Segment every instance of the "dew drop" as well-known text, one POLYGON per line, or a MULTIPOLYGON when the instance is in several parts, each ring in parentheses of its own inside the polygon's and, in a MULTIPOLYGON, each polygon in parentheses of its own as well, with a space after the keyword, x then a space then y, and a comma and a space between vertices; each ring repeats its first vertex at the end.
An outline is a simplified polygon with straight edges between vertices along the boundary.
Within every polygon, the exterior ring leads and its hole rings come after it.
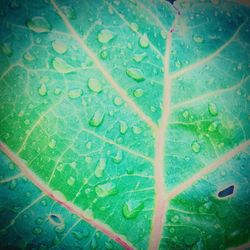
POLYGON ((116 155, 112 157, 113 162, 117 164, 121 162, 123 157, 123 155, 121 151, 118 151, 116 155))
POLYGON ((106 166, 106 160, 105 158, 101 158, 98 162, 96 166, 95 172, 95 176, 98 178, 99 178, 103 176, 103 172, 106 166))
POLYGON ((87 85, 88 83, 88 88, 92 91, 98 93, 102 91, 102 86, 99 80, 92 78, 89 79, 87 85))
POLYGON ((52 65, 53 63, 53 67, 56 68, 54 69, 60 73, 66 74, 71 72, 74 71, 74 68, 62 59, 57 57, 56 56, 53 60, 52 65))
POLYGON ((63 164, 61 163, 59 164, 58 164, 57 168, 56 166, 57 171, 62 172, 64 168, 63 164))
POLYGON ((178 215, 174 215, 171 219, 171 222, 176 223, 178 222, 179 218, 179 216, 178 215))
POLYGON ((56 95, 60 95, 62 91, 61 89, 57 87, 57 88, 54 89, 54 94, 56 95))
POLYGON ((34 60, 35 60, 35 58, 30 52, 26 52, 23 56, 23 57, 26 61, 30 62, 34 60))
POLYGON ((63 224, 55 227, 55 231, 58 233, 63 233, 65 230, 65 225, 63 224))
POLYGON ((142 202, 135 200, 130 200, 126 202, 125 202, 122 209, 123 214, 126 219, 133 219, 137 217, 140 212, 141 212, 144 207, 144 204, 142 202))
POLYGON ((133 60, 137 62, 141 62, 145 57, 146 59, 147 54, 146 53, 143 53, 139 54, 135 54, 133 58, 133 60))
POLYGON ((100 197, 106 197, 108 196, 117 194, 118 190, 117 189, 116 184, 112 183, 113 182, 109 182, 104 184, 98 185, 96 186, 95 189, 96 194, 100 197))
POLYGON ((147 48, 149 46, 149 42, 147 34, 144 34, 140 37, 139 41, 139 45, 143 48, 147 48))
POLYGON ((108 54, 107 50, 102 50, 100 53, 100 55, 101 59, 105 60, 108 56, 108 54))
POLYGON ((57 225, 62 224, 62 217, 61 219, 60 215, 56 214, 50 214, 48 217, 48 218, 52 224, 53 224, 57 225))
POLYGON ((221 198, 222 198, 232 195, 234 191, 234 185, 232 185, 222 190, 218 193, 218 197, 221 198))
POLYGON ((38 92, 40 96, 44 96, 47 95, 47 89, 45 84, 41 84, 39 88, 38 87, 38 92))
POLYGON ((13 51, 10 44, 8 43, 4 43, 0 45, 2 51, 4 55, 8 56, 8 57, 12 56, 13 52, 13 51))
POLYGON ((193 151, 193 152, 197 153, 200 152, 201 148, 200 144, 196 141, 193 141, 191 145, 191 147, 193 151))
POLYGON ((45 18, 40 16, 36 16, 31 19, 27 20, 26 25, 29 29, 37 33, 41 33, 50 32, 52 28, 52 27, 45 18))
POLYGON ((136 68, 127 68, 126 73, 128 76, 138 82, 144 81, 145 79, 141 70, 136 68))
POLYGON ((141 89, 136 89, 135 91, 134 89, 133 95, 138 98, 139 96, 140 98, 143 94, 145 92, 141 89))
POLYGON ((82 96, 83 94, 83 93, 82 89, 71 89, 70 91, 69 89, 68 96, 70 99, 76 99, 82 96))
POLYGON ((214 103, 209 103, 208 105, 208 109, 209 113, 213 116, 217 116, 218 113, 216 104, 214 103))
POLYGON ((60 54, 64 54, 67 50, 68 48, 66 44, 59 40, 56 40, 52 42, 52 46, 55 51, 60 54))
POLYGON ((130 25, 131 29, 135 32, 139 31, 138 30, 138 25, 136 23, 132 22, 130 25))
POLYGON ((182 114, 182 115, 186 120, 189 116, 189 111, 185 110, 182 114))
POLYGON ((55 148, 57 143, 55 139, 51 139, 48 145, 51 149, 54 149, 55 148))
POLYGON ((208 130, 208 131, 212 132, 216 131, 216 130, 218 126, 218 122, 216 121, 214 121, 209 125, 208 130))
POLYGON ((89 125, 93 127, 99 127, 102 123, 104 119, 104 113, 100 111, 96 111, 92 117, 89 121, 89 125))
POLYGON ((42 229, 40 227, 36 227, 32 229, 32 232, 34 235, 38 235, 42 233, 42 229))
POLYGON ((74 238, 78 240, 83 240, 81 239, 85 238, 89 236, 89 231, 86 229, 84 229, 84 230, 80 232, 76 231, 73 231, 72 234, 74 238))
POLYGON ((17 184, 16 180, 12 180, 9 184, 9 189, 11 190, 15 190, 17 185, 17 184))
POLYGON ((128 127, 127 123, 126 123, 122 121, 118 122, 120 123, 119 126, 120 124, 119 128, 120 126, 120 132, 121 134, 125 134, 127 131, 128 127))
POLYGON ((133 133, 137 135, 141 133, 142 131, 142 129, 141 128, 137 126, 133 126, 132 129, 133 133))
POLYGON ((61 9, 66 17, 71 20, 72 20, 76 19, 76 15, 75 11, 72 7, 68 6, 62 6, 61 9))
POLYGON ((35 222, 36 222, 37 225, 41 225, 44 221, 45 220, 41 217, 38 217, 35 222))
POLYGON ((73 186, 75 182, 75 178, 70 176, 67 181, 67 183, 68 185, 73 186))
POLYGON ((121 98, 119 97, 115 97, 113 101, 116 106, 118 106, 122 105, 123 102, 121 98))
POLYGON ((113 39, 113 37, 114 37, 112 32, 111 31, 107 29, 104 29, 100 31, 98 35, 98 41, 101 43, 105 44, 109 42, 109 41, 113 39))
POLYGON ((195 35, 194 34, 193 39, 196 43, 203 43, 204 41, 204 40, 201 36, 195 35))

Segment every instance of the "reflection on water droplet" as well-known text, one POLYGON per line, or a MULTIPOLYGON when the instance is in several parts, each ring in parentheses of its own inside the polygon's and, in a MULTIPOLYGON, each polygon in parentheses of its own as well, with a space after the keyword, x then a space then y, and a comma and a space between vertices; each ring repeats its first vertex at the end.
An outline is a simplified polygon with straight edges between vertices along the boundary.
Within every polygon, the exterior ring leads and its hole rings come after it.
POLYGON ((83 93, 82 89, 71 89, 70 91, 69 89, 68 96, 70 99, 76 99, 82 96, 83 94, 83 93))
POLYGON ((57 57, 53 59, 52 64, 56 71, 58 71, 60 73, 66 74, 71 72, 74 71, 74 68, 62 59, 57 57))
POLYGON ((172 226, 169 230, 169 232, 173 234, 175 231, 175 230, 172 226))
POLYGON ((92 91, 98 93, 102 91, 102 86, 99 80, 92 78, 91 77, 88 81, 88 88, 92 91))
POLYGON ((141 62, 147 55, 146 53, 143 53, 139 54, 135 54, 133 58, 133 60, 137 62, 141 62))
POLYGON ((191 147, 193 151, 193 152, 197 153, 200 152, 201 148, 200 144, 196 141, 193 141, 191 145, 191 147))
POLYGON ((13 52, 13 51, 10 44, 8 43, 4 43, 0 45, 1 49, 3 53, 4 54, 9 57, 12 56, 13 52))
POLYGON ((75 178, 71 176, 70 176, 67 181, 67 184, 71 186, 73 186, 75 182, 75 178))
POLYGON ((89 125, 93 127, 99 127, 102 123, 104 119, 104 113, 100 111, 96 111, 92 117, 89 121, 89 125))
POLYGON ((76 19, 76 15, 75 11, 72 7, 68 6, 62 6, 61 9, 64 14, 68 19, 72 20, 76 19))
POLYGON ((143 34, 139 39, 139 45, 143 48, 147 48, 149 46, 149 42, 147 34, 143 34))
POLYGON ((135 200, 130 200, 126 202, 125 202, 122 209, 123 214, 126 219, 132 219, 137 217, 140 212, 141 212, 144 207, 144 204, 142 202, 135 200))
POLYGON ((95 172, 95 176, 98 178, 99 178, 103 176, 103 172, 106 166, 106 160, 105 158, 101 158, 98 162, 96 166, 95 172))
POLYGON ((40 96, 44 96, 47 95, 47 89, 45 84, 40 84, 42 85, 38 88, 38 92, 40 96))
POLYGON ((56 143, 57 143, 55 139, 51 139, 48 145, 51 149, 54 149, 56 147, 56 143))
POLYGON ((37 33, 42 33, 51 31, 52 27, 45 18, 40 16, 36 16, 31 19, 27 20, 26 25, 29 29, 37 33))
POLYGON ((138 25, 136 23, 132 22, 130 26, 133 31, 136 32, 138 31, 138 25))
POLYGON ((96 239, 94 238, 93 238, 90 243, 90 246, 91 250, 96 250, 98 246, 97 243, 96 239))
POLYGON ((217 116, 218 113, 216 104, 214 103, 209 103, 208 105, 208 109, 209 113, 213 116, 217 116))
POLYGON ((55 51, 60 54, 64 54, 67 50, 68 48, 66 44, 59 40, 56 40, 52 42, 52 46, 55 51))
POLYGON ((118 192, 116 185, 117 184, 111 183, 113 182, 109 182, 104 184, 98 185, 96 186, 95 189, 96 194, 100 197, 104 197, 117 194, 118 192))
POLYGON ((136 97, 141 97, 143 95, 144 91, 141 89, 136 89, 135 91, 134 89, 133 95, 136 97))
POLYGON ((128 76, 138 82, 144 81, 145 79, 141 70, 136 68, 127 68, 126 72, 128 76))
POLYGON ((203 37, 196 35, 195 36, 194 34, 193 39, 196 43, 203 43, 204 41, 203 37))
POLYGON ((106 29, 104 29, 100 31, 98 35, 98 40, 99 42, 104 44, 108 43, 112 38, 113 40, 113 34, 110 30, 106 29))

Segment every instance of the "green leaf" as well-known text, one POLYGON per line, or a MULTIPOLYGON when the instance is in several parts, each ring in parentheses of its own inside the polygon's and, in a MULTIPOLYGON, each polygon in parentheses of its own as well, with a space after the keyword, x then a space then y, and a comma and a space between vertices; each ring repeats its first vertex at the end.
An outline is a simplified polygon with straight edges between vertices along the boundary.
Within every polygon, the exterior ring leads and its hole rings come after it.
POLYGON ((249 60, 250 43, 249 34, 249 6, 230 1, 175 1, 173 5, 166 1, 133 0, 95 1, 18 1, 8 0, 1 4, 0 54, 0 96, 1 100, 0 115, 1 162, 0 181, 0 227, 1 247, 79 249, 224 249, 247 245, 250 237, 249 222, 249 170, 246 165, 249 160, 250 135, 249 122, 250 117, 249 60))

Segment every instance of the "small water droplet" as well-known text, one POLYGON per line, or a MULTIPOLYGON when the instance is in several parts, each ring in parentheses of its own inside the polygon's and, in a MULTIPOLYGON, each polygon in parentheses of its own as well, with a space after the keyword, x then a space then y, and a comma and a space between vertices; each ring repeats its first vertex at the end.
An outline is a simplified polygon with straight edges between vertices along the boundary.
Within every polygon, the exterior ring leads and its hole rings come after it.
POLYGON ((133 31, 136 32, 138 31, 138 25, 136 23, 132 22, 130 26, 133 31))
POLYGON ((234 193, 234 185, 232 185, 228 187, 219 192, 218 195, 219 198, 223 198, 231 195, 234 193))
POLYGON ((104 197, 117 194, 118 192, 116 185, 117 184, 111 183, 113 182, 109 182, 104 184, 98 185, 96 186, 95 189, 96 194, 100 197, 104 197))
POLYGON ((196 43, 203 43, 204 42, 204 38, 198 35, 195 35, 194 34, 193 39, 196 43))
POLYGON ((35 222, 36 222, 37 225, 41 225, 44 221, 45 220, 41 217, 38 217, 35 222))
POLYGON ((146 59, 147 54, 146 53, 142 53, 140 54, 136 54, 133 56, 133 60, 137 62, 141 62, 145 57, 146 59))
POLYGON ((175 231, 175 230, 172 226, 169 230, 169 231, 172 235, 175 231))
POLYGON ((99 178, 103 176, 103 172, 106 166, 106 160, 105 158, 101 158, 98 162, 96 166, 95 172, 95 176, 98 178, 99 178))
POLYGON ((182 67, 182 63, 178 60, 175 61, 175 65, 177 68, 181 68, 182 67))
POLYGON ((51 149, 54 149, 55 148, 57 143, 55 139, 51 139, 48 145, 51 149))
POLYGON ((93 238, 90 243, 90 246, 91 250, 96 250, 98 246, 97 242, 95 238, 93 238))
POLYGON ((98 127, 103 123, 104 117, 104 113, 100 111, 96 111, 92 117, 89 121, 89 125, 93 127, 98 127))
POLYGON ((75 231, 72 232, 73 237, 78 240, 83 240, 81 239, 85 238, 89 236, 89 231, 86 229, 82 230, 81 232, 75 231))
POLYGON ((75 182, 75 178, 71 176, 70 176, 67 181, 67 184, 71 186, 73 186, 75 182))
POLYGON ((208 130, 208 131, 212 132, 216 131, 218 126, 218 122, 216 121, 214 121, 209 125, 208 130))
POLYGON ((98 35, 98 41, 101 43, 105 44, 109 42, 109 41, 113 39, 114 35, 113 34, 110 30, 106 29, 104 29, 100 31, 98 35))
POLYGON ((57 88, 54 89, 54 94, 56 95, 60 95, 62 91, 61 89, 57 87, 57 88))
POLYGON ((200 144, 196 141, 193 141, 191 145, 191 147, 193 151, 193 152, 197 153, 200 152, 201 148, 200 144))
POLYGON ((9 182, 9 189, 11 190, 15 190, 17 185, 17 184, 16 180, 11 180, 11 182, 9 182))
POLYGON ((54 213, 50 214, 49 214, 48 218, 52 224, 57 225, 63 224, 63 221, 60 215, 56 214, 52 214, 54 213))
POLYGON ((127 68, 126 73, 128 76, 138 82, 144 81, 145 79, 141 70, 136 68, 127 68))
POLYGON ((137 135, 141 133, 142 131, 142 129, 141 128, 137 126, 133 126, 132 129, 133 133, 137 135))
POLYGON ((26 21, 26 26, 31 30, 37 33, 41 33, 50 32, 52 28, 52 27, 45 18, 40 16, 35 16, 37 17, 33 17, 33 18, 26 21))
POLYGON ((61 73, 65 74, 70 73, 74 71, 74 68, 62 59, 57 57, 55 57, 52 62, 54 69, 60 73, 61 73))
POLYGON ((179 218, 179 216, 178 215, 174 215, 171 219, 171 222, 176 223, 178 222, 179 218))
POLYGON ((139 41, 139 45, 143 48, 147 48, 149 46, 149 42, 147 34, 144 34, 140 37, 139 41))
POLYGON ((125 202, 122 209, 123 214, 126 219, 132 219, 137 217, 140 212, 141 212, 144 207, 144 204, 142 202, 135 200, 130 200, 126 202, 125 202))
POLYGON ((218 113, 216 104, 214 103, 209 103, 208 105, 208 109, 209 113, 213 116, 217 116, 218 113))
POLYGON ((189 111, 185 110, 182 114, 182 115, 186 120, 189 116, 189 111))
POLYGON ((47 206, 47 201, 46 200, 42 200, 41 203, 43 206, 47 206))
POLYGON ((34 60, 35 60, 35 58, 30 52, 26 52, 23 56, 23 57, 26 61, 30 62, 34 60))
POLYGON ((83 94, 83 93, 82 89, 71 89, 70 91, 69 89, 68 96, 70 99, 76 99, 82 96, 83 94))
POLYGON ((88 88, 92 91, 98 93, 102 91, 102 86, 99 80, 92 78, 91 77, 88 81, 88 88))
POLYGON ((10 44, 8 43, 4 43, 0 45, 1 49, 3 53, 4 54, 9 57, 12 56, 13 52, 13 51, 10 44))
POLYGON ((35 235, 37 235, 41 234, 43 230, 39 227, 36 227, 32 229, 32 233, 35 235))
POLYGON ((86 147, 87 149, 91 149, 92 145, 92 141, 91 143, 90 141, 86 143, 86 147))
POLYGON ((120 124, 119 123, 120 127, 120 132, 121 134, 125 134, 127 131, 128 127, 127 123, 126 123, 122 121, 119 122, 120 124))
POLYGON ((76 15, 75 11, 72 7, 68 6, 62 6, 61 9, 66 17, 71 20, 72 20, 76 19, 76 15))
POLYGON ((112 157, 113 162, 117 164, 121 162, 123 157, 123 155, 121 151, 118 151, 116 155, 112 157))
POLYGON ((56 40, 52 42, 52 46, 55 51, 60 54, 64 54, 67 50, 68 49, 67 45, 63 42, 59 40, 56 40))
POLYGON ((113 101, 116 106, 119 106, 123 104, 123 100, 119 97, 115 97, 113 101))
POLYGON ((39 88, 38 87, 38 92, 40 96, 46 96, 47 94, 47 89, 45 84, 41 84, 39 88))
POLYGON ((100 53, 100 57, 104 60, 108 57, 108 53, 107 50, 102 50, 100 53))
POLYGON ((141 97, 142 96, 144 92, 143 89, 136 89, 135 91, 134 89, 133 95, 138 98, 139 97, 141 97))

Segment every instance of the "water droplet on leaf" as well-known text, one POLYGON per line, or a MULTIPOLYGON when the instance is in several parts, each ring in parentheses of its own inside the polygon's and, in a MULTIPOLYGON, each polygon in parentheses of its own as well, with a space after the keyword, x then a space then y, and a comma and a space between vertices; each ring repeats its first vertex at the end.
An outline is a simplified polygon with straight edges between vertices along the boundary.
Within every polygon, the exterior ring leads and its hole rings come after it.
POLYGON ((75 178, 73 177, 69 177, 68 181, 67 179, 67 184, 71 186, 73 186, 75 182, 75 178))
POLYGON ((30 62, 34 60, 35 58, 30 52, 26 52, 23 56, 23 57, 25 60, 30 62))
POLYGON ((139 45, 143 48, 147 48, 149 46, 149 42, 147 34, 144 34, 140 37, 139 41, 139 45))
POLYGON ((45 18, 40 16, 36 16, 31 19, 27 20, 26 25, 29 29, 37 33, 41 33, 50 32, 52 28, 52 27, 45 18))
POLYGON ((123 101, 120 97, 115 97, 114 99, 114 103, 117 107, 118 106, 122 105, 123 101))
POLYGON ((59 40, 56 40, 52 42, 52 46, 55 51, 60 54, 64 54, 67 50, 68 48, 66 44, 59 40))
POLYGON ((110 30, 106 29, 105 29, 101 31, 100 31, 98 35, 98 40, 99 42, 104 44, 108 43, 112 38, 113 40, 113 34, 110 30))
POLYGON ((194 34, 193 39, 196 43, 203 43, 204 41, 204 40, 201 36, 195 35, 194 34))
POLYGON ((74 68, 62 59, 57 57, 55 59, 54 57, 53 63, 52 61, 53 66, 57 72, 58 71, 60 73, 66 74, 71 72, 74 71, 74 68))
POLYGON ((193 151, 193 152, 197 153, 200 152, 201 148, 200 144, 196 141, 193 141, 191 145, 191 147, 193 151))
POLYGON ((120 123, 120 132, 121 134, 125 134, 127 131, 128 127, 126 123, 122 121, 118 122, 120 123))
POLYGON ((141 62, 147 55, 146 53, 143 53, 139 54, 135 54, 133 58, 133 60, 137 62, 141 62))
POLYGON ((68 96, 70 99, 76 99, 82 96, 83 94, 83 93, 82 89, 71 89, 70 91, 69 89, 68 96))
POLYGON ((117 164, 121 162, 123 157, 123 156, 121 151, 118 151, 116 155, 112 157, 113 162, 117 164))
POLYGON ((102 91, 102 86, 99 80, 92 78, 91 77, 88 81, 88 88, 92 91, 98 93, 102 91))
POLYGON ((100 197, 104 197, 117 194, 118 190, 117 189, 116 184, 112 183, 113 182, 109 182, 104 184, 98 185, 96 186, 95 189, 96 194, 100 197))
POLYGON ((133 31, 136 32, 138 31, 138 25, 136 23, 132 22, 130 26, 133 31))
POLYGON ((106 160, 105 158, 101 158, 98 162, 96 166, 95 172, 95 176, 98 178, 99 178, 103 176, 103 172, 106 166, 106 160))
POLYGON ((36 227, 32 229, 32 232, 34 235, 38 235, 42 233, 42 229, 40 227, 36 227))
POLYGON ((136 97, 141 97, 143 95, 144 91, 141 89, 136 89, 135 91, 134 89, 133 95, 136 97))
POLYGON ((72 20, 76 19, 76 15, 75 11, 72 7, 68 6, 62 6, 61 9, 66 17, 71 20, 72 20))
POLYGON ((218 197, 222 198, 232 195, 234 191, 234 185, 232 185, 224 189, 218 193, 218 197))
POLYGON ((128 76, 138 82, 144 81, 145 79, 141 70, 136 68, 127 68, 126 72, 128 76))
POLYGON ((92 117, 89 121, 89 125, 93 127, 99 127, 102 123, 104 119, 104 113, 100 111, 96 111, 92 117))
POLYGON ((218 113, 216 104, 214 103, 209 103, 208 105, 208 109, 209 113, 213 116, 217 116, 218 113))
POLYGON ((52 149, 54 149, 56 147, 56 143, 57 143, 55 139, 51 139, 48 146, 52 149))
POLYGON ((47 93, 47 89, 45 84, 41 84, 38 90, 39 95, 41 96, 45 96, 47 93))
POLYGON ((123 206, 122 210, 123 214, 126 219, 132 219, 137 217, 140 212, 141 212, 144 207, 144 204, 142 202, 135 200, 130 200, 126 202, 125 203, 123 206))
POLYGON ((12 56, 13 52, 13 51, 10 44, 8 43, 4 43, 0 45, 1 49, 3 53, 4 54, 9 57, 12 56))
POLYGON ((141 133, 142 131, 142 129, 141 128, 137 126, 133 126, 132 129, 133 133, 137 135, 141 133))

